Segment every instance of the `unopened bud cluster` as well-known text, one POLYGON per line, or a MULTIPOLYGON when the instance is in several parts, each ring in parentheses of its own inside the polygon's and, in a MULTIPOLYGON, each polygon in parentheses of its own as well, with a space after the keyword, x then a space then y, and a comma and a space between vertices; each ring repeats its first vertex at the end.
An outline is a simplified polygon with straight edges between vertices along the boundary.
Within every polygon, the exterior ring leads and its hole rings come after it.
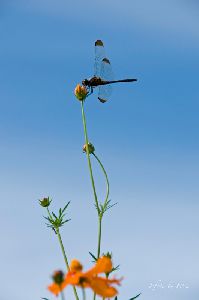
MULTIPOLYGON (((88 153, 90 154, 94 153, 95 149, 94 145, 92 143, 88 143, 88 153)), ((87 151, 87 144, 84 144, 83 148, 83 152, 86 153, 87 151)))
POLYGON ((46 207, 50 206, 50 204, 52 200, 51 201, 49 197, 44 197, 43 199, 39 200, 40 204, 42 207, 46 207))
POLYGON ((88 92, 85 86, 78 84, 75 89, 74 92, 75 95, 77 99, 81 101, 85 100, 85 99, 87 96, 88 92))

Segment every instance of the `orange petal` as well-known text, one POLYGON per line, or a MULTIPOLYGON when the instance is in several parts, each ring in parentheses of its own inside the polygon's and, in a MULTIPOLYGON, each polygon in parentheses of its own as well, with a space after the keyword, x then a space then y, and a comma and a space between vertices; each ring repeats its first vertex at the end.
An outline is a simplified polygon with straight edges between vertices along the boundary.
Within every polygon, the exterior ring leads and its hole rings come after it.
POLYGON ((66 284, 77 285, 79 284, 80 278, 81 277, 83 273, 81 272, 73 273, 75 272, 68 272, 65 279, 66 284))
POLYGON ((68 283, 67 284, 66 280, 64 280, 61 285, 55 284, 57 283, 52 283, 52 284, 48 286, 48 290, 52 293, 57 296, 67 285, 68 283))
POLYGON ((79 272, 76 273, 72 272, 68 272, 68 273, 65 280, 67 284, 71 284, 69 285, 84 287, 82 288, 90 287, 90 277, 87 277, 83 274, 85 273, 79 272))
POLYGON ((68 284, 76 285, 78 282, 78 278, 77 274, 72 272, 68 272, 66 276, 66 279, 65 280, 67 283, 68 284))
POLYGON ((73 259, 70 264, 70 271, 73 272, 81 272, 83 268, 83 267, 79 261, 75 259, 73 259))
POLYGON ((94 277, 90 282, 90 286, 96 294, 97 294, 103 297, 103 298, 107 298, 116 296, 118 292, 115 288, 110 285, 112 283, 118 283, 119 285, 119 281, 117 280, 111 280, 104 278, 98 277, 94 277))
POLYGON ((75 94, 81 92, 81 88, 80 84, 77 84, 77 85, 74 92, 75 94))
POLYGON ((60 290, 59 286, 57 284, 53 283, 52 284, 48 286, 48 290, 52 293, 57 296, 59 294, 60 290))
POLYGON ((110 258, 104 256, 100 258, 99 258, 96 263, 95 266, 88 271, 83 274, 86 276, 95 275, 101 273, 109 273, 112 269, 112 263, 110 258))

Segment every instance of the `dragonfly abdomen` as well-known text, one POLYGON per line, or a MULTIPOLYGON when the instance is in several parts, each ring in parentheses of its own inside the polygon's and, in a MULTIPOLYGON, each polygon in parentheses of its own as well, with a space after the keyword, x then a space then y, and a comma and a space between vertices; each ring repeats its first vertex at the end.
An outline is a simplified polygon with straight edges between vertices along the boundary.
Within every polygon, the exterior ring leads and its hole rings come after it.
POLYGON ((103 85, 115 83, 124 82, 134 82, 138 80, 136 79, 123 79, 121 80, 117 80, 107 81, 101 80, 101 84, 100 82, 99 85, 103 85))

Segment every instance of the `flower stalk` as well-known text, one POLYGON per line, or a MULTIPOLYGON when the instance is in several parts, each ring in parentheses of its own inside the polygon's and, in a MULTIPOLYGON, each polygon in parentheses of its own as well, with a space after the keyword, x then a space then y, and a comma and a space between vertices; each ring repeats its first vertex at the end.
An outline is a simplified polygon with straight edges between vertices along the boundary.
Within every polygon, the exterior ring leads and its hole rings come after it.
MULTIPOLYGON (((64 247, 61 236, 59 229, 59 227, 53 227, 55 232, 57 235, 59 243, 62 253, 62 254, 64 258, 65 263, 68 273, 70 270, 70 269, 66 253, 64 247)), ((73 290, 76 300, 79 300, 79 298, 75 287, 73 287, 73 290)), ((50 212, 48 207, 47 206, 47 210, 49 217, 50 220, 53 221, 53 218, 50 212)), ((64 296, 62 292, 61 295, 62 300, 64 300, 64 296)))
MULTIPOLYGON (((84 101, 81 101, 81 107, 83 124, 86 150, 88 164, 91 182, 92 184, 93 191, 95 202, 96 207, 98 214, 98 236, 97 255, 97 260, 100 256, 101 248, 101 242, 102 224, 102 220, 104 212, 110 207, 108 207, 109 187, 109 182, 107 174, 105 169, 103 165, 100 160, 94 152, 95 151, 90 152, 90 146, 93 145, 89 143, 87 128, 86 123, 86 118, 84 108, 84 101), (105 176, 106 180, 106 184, 107 188, 105 200, 103 205, 100 205, 98 201, 95 185, 92 169, 91 161, 90 158, 90 154, 94 154, 93 155, 99 164, 105 176)), ((96 295, 94 292, 94 296, 93 299, 95 300, 96 299, 96 295)))
POLYGON ((94 152, 92 153, 94 157, 95 157, 99 164, 105 176, 106 180, 106 188, 107 190, 105 199, 103 207, 104 205, 104 209, 108 201, 110 189, 109 181, 107 173, 102 163, 95 153, 94 152))
POLYGON ((82 288, 82 300, 86 300, 86 295, 85 290, 86 289, 82 288))
POLYGON ((86 151, 88 164, 90 176, 91 181, 92 185, 93 192, 94 194, 95 204, 97 209, 98 215, 99 217, 100 211, 97 195, 95 185, 92 169, 91 160, 90 161, 89 146, 88 135, 87 131, 86 120, 84 109, 84 101, 81 101, 81 105, 82 117, 83 122, 84 134, 86 146, 86 151))
POLYGON ((61 300, 65 300, 64 294, 62 290, 60 290, 61 300))

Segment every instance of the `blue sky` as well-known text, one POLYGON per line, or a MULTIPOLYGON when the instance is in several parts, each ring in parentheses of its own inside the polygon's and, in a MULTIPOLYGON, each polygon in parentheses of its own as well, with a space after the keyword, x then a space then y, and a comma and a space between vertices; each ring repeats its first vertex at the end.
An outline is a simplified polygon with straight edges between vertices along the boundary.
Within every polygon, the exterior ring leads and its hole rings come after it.
MULTIPOLYGON (((1 188, 1 276, 1 300, 31 300, 46 297, 53 299, 45 287, 50 281, 50 275, 54 269, 64 268, 63 260, 54 235, 45 227, 44 214, 36 200, 48 195, 54 199, 53 209, 58 208, 70 200, 69 217, 73 220, 63 229, 63 237, 69 258, 79 258, 85 265, 90 266, 88 251, 96 252, 97 225, 87 167, 86 157, 82 154, 83 134, 80 105, 73 95, 75 85, 93 72, 94 40, 103 39, 116 78, 136 77, 140 80, 135 85, 115 85, 110 101, 103 105, 97 101, 96 94, 92 95, 85 104, 90 140, 95 144, 96 152, 104 163, 110 178, 111 189, 110 198, 119 204, 104 218, 102 251, 114 251, 114 263, 122 266, 117 276, 124 275, 119 299, 127 299, 142 291, 142 300, 173 300, 198 299, 198 262, 199 244, 198 240, 199 152, 198 132, 199 126, 198 114, 199 43, 199 6, 197 1, 174 0, 160 1, 93 1, 11 0, 0 2, 0 27, 0 104, 1 166, 0 170, 1 188), (164 287, 152 291, 150 285, 160 282, 164 287), (175 288, 182 282, 187 288, 175 288), (174 288, 167 288, 170 283, 174 288)), ((94 162, 98 193, 103 196, 104 182, 100 172, 94 162)), ((66 293, 66 299, 73 299, 70 288, 66 293)))

